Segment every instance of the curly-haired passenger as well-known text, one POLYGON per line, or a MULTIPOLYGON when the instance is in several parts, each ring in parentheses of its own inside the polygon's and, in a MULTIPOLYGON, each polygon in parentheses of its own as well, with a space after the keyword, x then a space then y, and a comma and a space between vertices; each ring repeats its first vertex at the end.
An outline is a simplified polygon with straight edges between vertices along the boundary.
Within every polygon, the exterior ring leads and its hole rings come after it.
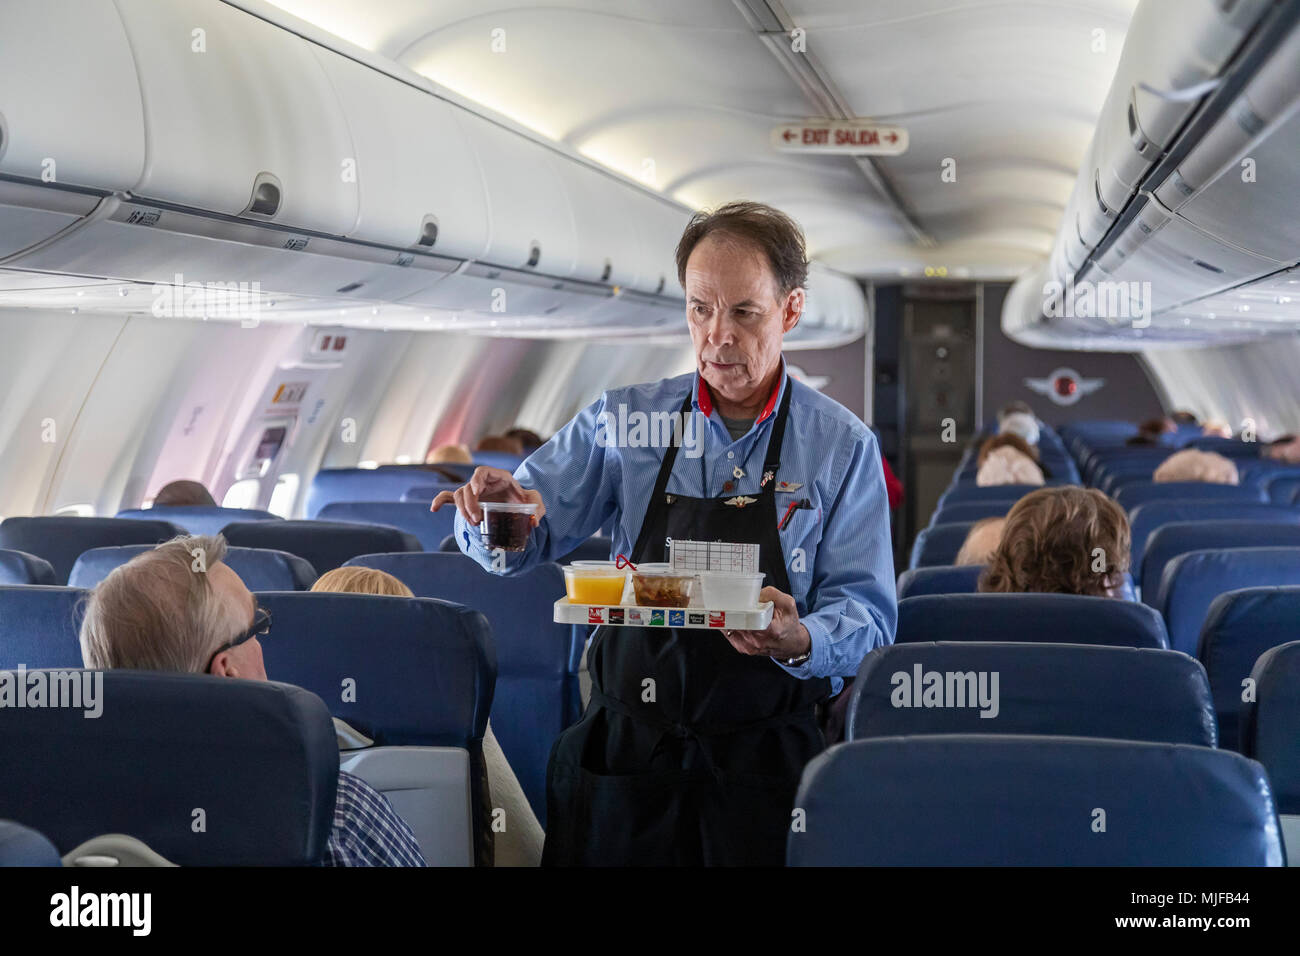
POLYGON ((979 581, 978 591, 998 593, 1023 592, 1056 593, 1114 597, 1120 592, 1130 559, 1130 527, 1124 511, 1111 499, 1099 491, 1073 486, 1043 488, 1026 495, 1011 508, 1002 531, 1001 539, 979 581))

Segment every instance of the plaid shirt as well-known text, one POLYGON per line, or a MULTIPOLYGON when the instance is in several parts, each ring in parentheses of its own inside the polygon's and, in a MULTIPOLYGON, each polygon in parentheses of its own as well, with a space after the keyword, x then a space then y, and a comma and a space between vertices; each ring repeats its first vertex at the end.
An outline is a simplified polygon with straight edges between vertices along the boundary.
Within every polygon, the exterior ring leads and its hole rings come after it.
POLYGON ((323 866, 427 866, 411 828, 392 808, 386 797, 356 776, 340 771, 332 831, 328 839, 323 866))

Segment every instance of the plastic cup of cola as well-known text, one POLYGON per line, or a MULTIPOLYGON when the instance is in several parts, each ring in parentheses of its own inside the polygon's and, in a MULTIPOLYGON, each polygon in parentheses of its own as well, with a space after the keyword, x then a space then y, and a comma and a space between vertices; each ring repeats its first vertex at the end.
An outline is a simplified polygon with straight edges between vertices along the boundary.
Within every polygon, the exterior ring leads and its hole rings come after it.
POLYGON ((534 503, 481 502, 480 507, 484 516, 480 529, 484 545, 489 549, 516 552, 524 550, 532 527, 532 521, 538 506, 534 503))

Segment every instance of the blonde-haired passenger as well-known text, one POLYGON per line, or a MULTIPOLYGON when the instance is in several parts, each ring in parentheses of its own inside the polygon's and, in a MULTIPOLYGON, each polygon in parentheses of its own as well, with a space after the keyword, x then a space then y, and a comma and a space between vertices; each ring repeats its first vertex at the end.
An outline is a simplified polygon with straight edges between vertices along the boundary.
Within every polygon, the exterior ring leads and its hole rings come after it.
MULTIPOLYGON (((483 741, 483 750, 492 808, 504 809, 507 825, 505 831, 494 835, 494 865, 499 866, 540 866, 544 833, 488 722, 483 741)), ((327 572, 312 585, 313 592, 354 593, 410 598, 415 596, 409 587, 397 577, 382 570, 346 565, 327 572)))
POLYGON ((957 555, 954 563, 959 566, 983 565, 988 563, 999 544, 1006 519, 1005 517, 990 517, 978 521, 971 527, 963 544, 957 555))
POLYGON ((1156 482, 1202 482, 1235 485, 1239 483, 1239 472, 1231 459, 1217 453, 1185 448, 1165 459, 1155 471, 1152 478, 1156 482))
POLYGON ((1116 597, 1123 587, 1123 575, 1128 570, 1131 538, 1128 520, 1122 509, 1101 491, 1071 486, 1036 489, 1016 503, 1006 517, 1001 538, 978 585, 979 592, 994 593, 1030 592, 1116 597))
MULTIPOLYGON (((1017 484, 1040 485, 1045 483, 1043 472, 1033 458, 1009 444, 1003 444, 988 451, 979 467, 976 476, 976 485, 982 487, 1017 484)), ((997 436, 1001 439, 1010 438, 1015 436, 997 436)))
POLYGON ((425 464, 450 464, 473 465, 472 455, 468 447, 462 444, 447 443, 437 446, 426 455, 425 464))

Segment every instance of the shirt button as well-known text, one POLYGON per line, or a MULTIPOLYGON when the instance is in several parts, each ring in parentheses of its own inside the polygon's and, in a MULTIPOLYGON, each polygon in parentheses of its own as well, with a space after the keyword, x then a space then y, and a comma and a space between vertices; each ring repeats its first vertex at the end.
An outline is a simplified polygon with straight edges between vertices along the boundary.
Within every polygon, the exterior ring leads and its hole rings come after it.
POLYGON ((728 459, 734 459, 735 455, 734 452, 729 451, 727 454, 728 459))

